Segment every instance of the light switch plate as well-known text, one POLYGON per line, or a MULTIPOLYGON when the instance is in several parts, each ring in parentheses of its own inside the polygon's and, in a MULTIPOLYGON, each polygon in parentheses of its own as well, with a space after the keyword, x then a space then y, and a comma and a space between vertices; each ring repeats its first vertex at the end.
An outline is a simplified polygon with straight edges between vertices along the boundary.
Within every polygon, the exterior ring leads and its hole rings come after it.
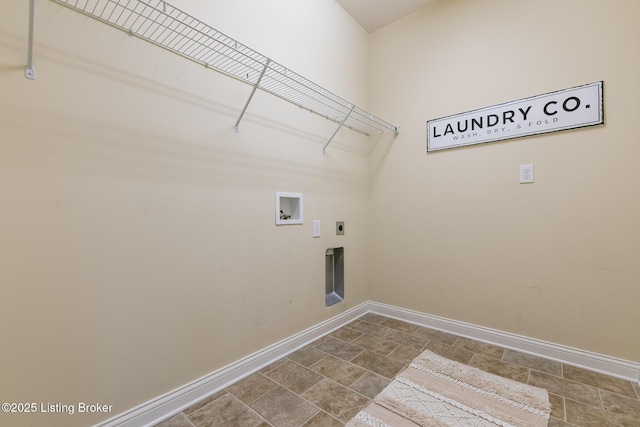
POLYGON ((344 221, 338 221, 340 222, 336 222, 336 235, 344 235, 344 221))

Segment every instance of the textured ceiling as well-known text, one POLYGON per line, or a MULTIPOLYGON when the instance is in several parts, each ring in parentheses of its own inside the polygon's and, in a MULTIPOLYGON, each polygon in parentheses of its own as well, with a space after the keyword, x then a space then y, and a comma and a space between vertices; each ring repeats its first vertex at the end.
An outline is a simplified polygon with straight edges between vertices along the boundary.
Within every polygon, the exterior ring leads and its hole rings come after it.
POLYGON ((386 25, 412 13, 435 0, 336 0, 336 2, 364 28, 367 32, 372 32, 386 25))

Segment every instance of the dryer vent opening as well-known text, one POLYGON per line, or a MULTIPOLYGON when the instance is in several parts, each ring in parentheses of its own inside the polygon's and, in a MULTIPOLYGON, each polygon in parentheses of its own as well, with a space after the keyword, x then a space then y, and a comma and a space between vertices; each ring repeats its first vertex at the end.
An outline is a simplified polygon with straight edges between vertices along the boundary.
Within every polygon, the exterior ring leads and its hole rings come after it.
POLYGON ((325 302, 327 307, 331 306, 342 301, 344 297, 344 250, 342 246, 337 248, 328 248, 325 253, 325 266, 326 286, 325 293, 326 297, 325 302))

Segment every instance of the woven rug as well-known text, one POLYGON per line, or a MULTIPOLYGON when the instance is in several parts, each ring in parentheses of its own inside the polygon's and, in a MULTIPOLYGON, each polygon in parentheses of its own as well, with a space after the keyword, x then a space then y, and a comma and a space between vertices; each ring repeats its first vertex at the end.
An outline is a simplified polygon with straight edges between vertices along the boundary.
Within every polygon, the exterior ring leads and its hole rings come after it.
POLYGON ((366 407, 347 423, 346 427, 359 427, 368 426, 383 427, 448 426, 483 427, 488 426, 547 427, 551 408, 546 390, 503 378, 439 356, 429 351, 426 351, 413 360, 411 364, 403 371, 366 407))

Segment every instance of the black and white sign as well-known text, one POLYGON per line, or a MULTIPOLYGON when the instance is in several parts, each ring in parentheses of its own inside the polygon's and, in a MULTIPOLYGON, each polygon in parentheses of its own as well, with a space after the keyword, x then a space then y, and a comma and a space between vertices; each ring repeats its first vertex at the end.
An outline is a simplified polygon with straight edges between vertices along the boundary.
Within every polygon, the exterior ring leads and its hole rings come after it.
POLYGON ((603 99, 603 81, 545 94, 428 121, 427 126, 427 151, 433 151, 527 136, 597 125, 604 124, 603 99))

